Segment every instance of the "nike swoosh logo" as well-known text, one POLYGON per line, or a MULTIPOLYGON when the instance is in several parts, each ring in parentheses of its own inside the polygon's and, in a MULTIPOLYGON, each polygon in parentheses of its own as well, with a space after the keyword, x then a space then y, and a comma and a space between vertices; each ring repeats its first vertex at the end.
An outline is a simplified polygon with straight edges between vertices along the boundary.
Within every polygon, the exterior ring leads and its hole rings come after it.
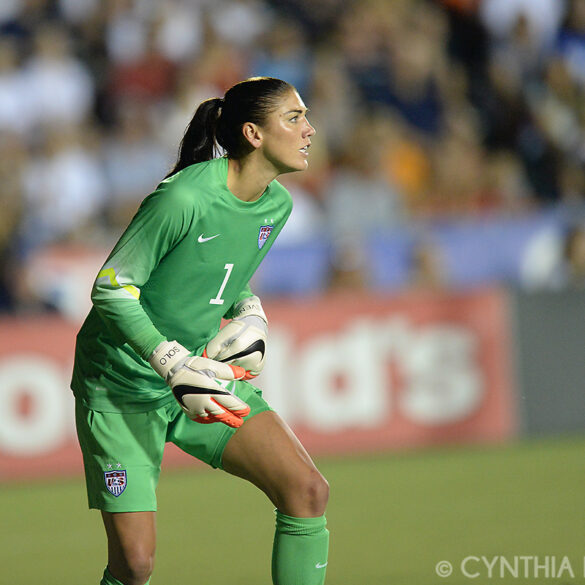
POLYGON ((198 238, 198 242, 201 243, 203 243, 213 239, 219 236, 221 234, 217 234, 213 236, 204 238, 202 233, 198 238))
POLYGON ((317 563, 315 566, 316 570, 317 569, 325 568, 327 566, 328 562, 327 561, 324 563, 317 563))

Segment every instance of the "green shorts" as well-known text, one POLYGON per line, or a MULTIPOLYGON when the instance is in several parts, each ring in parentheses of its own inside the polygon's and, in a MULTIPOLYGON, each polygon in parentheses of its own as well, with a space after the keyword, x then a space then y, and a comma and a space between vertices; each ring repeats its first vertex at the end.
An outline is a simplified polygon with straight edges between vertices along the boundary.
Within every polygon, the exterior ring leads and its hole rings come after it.
MULTIPOLYGON (((156 493, 165 443, 172 442, 184 451, 215 468, 221 468, 224 448, 236 430, 221 423, 202 424, 191 421, 184 413, 177 402, 173 400, 163 407, 142 413, 114 413, 94 411, 76 401, 76 422, 79 441, 83 455, 89 507, 112 512, 157 511, 156 493)), ((250 406, 251 412, 246 418, 270 409, 258 388, 246 381, 236 381, 233 392, 250 406)))

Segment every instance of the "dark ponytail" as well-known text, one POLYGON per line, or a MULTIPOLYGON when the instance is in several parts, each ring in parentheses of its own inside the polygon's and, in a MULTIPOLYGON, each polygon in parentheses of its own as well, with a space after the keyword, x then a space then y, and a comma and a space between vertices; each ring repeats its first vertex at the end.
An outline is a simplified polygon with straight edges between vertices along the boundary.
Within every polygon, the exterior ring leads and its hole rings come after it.
POLYGON ((201 103, 197 109, 182 138, 179 149, 178 158, 173 168, 165 178, 169 177, 192 164, 209 160, 216 156, 216 133, 217 123, 223 102, 222 98, 211 98, 201 103))
POLYGON ((253 149, 241 132, 246 121, 260 126, 264 124, 269 114, 278 107, 280 99, 288 92, 294 90, 293 86, 279 79, 267 77, 254 77, 236 84, 227 91, 224 98, 211 98, 201 103, 186 130, 180 145, 178 158, 167 178, 192 164, 209 160, 217 156, 222 148, 230 159, 238 159, 249 153, 253 149))

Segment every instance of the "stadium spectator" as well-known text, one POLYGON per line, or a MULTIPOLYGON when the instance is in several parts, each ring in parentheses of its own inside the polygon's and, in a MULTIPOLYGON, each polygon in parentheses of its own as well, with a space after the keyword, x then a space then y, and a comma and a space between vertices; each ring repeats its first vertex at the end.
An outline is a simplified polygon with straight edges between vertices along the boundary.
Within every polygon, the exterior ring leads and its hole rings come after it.
POLYGON ((324 195, 324 203, 329 235, 335 239, 344 240, 349 237, 359 238, 377 230, 390 229, 394 226, 401 225, 405 219, 405 213, 402 196, 390 182, 384 172, 382 158, 386 133, 384 129, 389 120, 383 115, 366 115, 357 119, 352 127, 350 143, 345 145, 345 149, 332 173, 324 195))
POLYGON ((119 115, 114 132, 109 134, 103 146, 103 157, 108 190, 107 215, 110 224, 116 229, 125 225, 136 211, 144 191, 152 191, 170 165, 170 160, 160 142, 152 139, 152 121, 149 116, 149 111, 145 104, 139 101, 124 101, 118 109, 119 115))
POLYGON ((31 111, 37 124, 79 124, 87 120, 94 103, 94 82, 87 66, 72 53, 70 46, 70 38, 66 29, 59 25, 45 24, 34 33, 34 51, 25 64, 24 69, 29 96, 31 111))
POLYGON ((351 140, 352 125, 338 122, 342 120, 350 120, 359 108, 360 101, 356 88, 351 82, 344 62, 338 53, 329 49, 318 50, 314 55, 314 64, 313 75, 309 91, 312 98, 311 116, 318 122, 320 130, 319 139, 325 141, 325 147, 333 160, 337 159, 345 145, 351 140))
POLYGON ((585 289, 585 226, 580 223, 572 223, 564 230, 545 230, 535 238, 527 252, 523 267, 523 284, 528 290, 537 291, 581 290, 585 289))
POLYGON ((312 71, 312 57, 307 46, 305 33, 295 21, 277 19, 266 32, 262 44, 251 53, 249 66, 251 75, 272 76, 289 80, 303 94, 305 95, 310 84, 312 71))
POLYGON ((4 38, 0 37, 0 131, 10 133, 14 132, 23 135, 31 131, 34 120, 32 102, 32 98, 27 81, 19 62, 19 55, 16 40, 6 35, 4 38))
POLYGON ((27 253, 40 246, 57 241, 73 240, 80 237, 87 238, 95 217, 103 212, 106 193, 106 186, 99 160, 84 136, 85 130, 76 126, 61 126, 48 128, 38 151, 25 167, 23 175, 23 199, 25 210, 21 230, 21 244, 27 253))
POLYGON ((534 37, 540 45, 551 45, 555 38, 562 20, 565 9, 565 2, 561 0, 481 0, 479 8, 481 18, 490 33, 491 38, 496 41, 510 37, 519 19, 525 19, 530 35, 534 37))
POLYGON ((200 3, 187 0, 170 0, 165 5, 161 5, 156 11, 156 23, 154 29, 155 43, 157 51, 166 59, 176 64, 186 64, 200 54, 205 45, 205 27, 206 23, 200 3))
POLYGON ((578 0, 570 0, 565 18, 557 36, 555 48, 557 52, 566 64, 568 70, 572 79, 581 86, 585 85, 585 62, 583 56, 585 49, 585 6, 583 2, 578 0))
POLYGON ((432 291, 439 292, 447 289, 449 285, 444 259, 442 255, 440 247, 429 240, 422 238, 412 246, 410 269, 406 288, 411 291, 432 291))
POLYGON ((22 304, 18 287, 20 280, 17 276, 20 263, 16 260, 22 256, 19 247, 19 231, 25 208, 22 196, 21 174, 26 162, 26 148, 20 135, 6 132, 0 132, 0 179, 2 186, 0 193, 0 246, 0 312, 10 311, 17 312, 22 304))
POLYGON ((210 3, 208 19, 209 25, 219 42, 232 45, 242 50, 248 50, 258 44, 273 22, 274 16, 268 5, 259 0, 221 0, 210 3))

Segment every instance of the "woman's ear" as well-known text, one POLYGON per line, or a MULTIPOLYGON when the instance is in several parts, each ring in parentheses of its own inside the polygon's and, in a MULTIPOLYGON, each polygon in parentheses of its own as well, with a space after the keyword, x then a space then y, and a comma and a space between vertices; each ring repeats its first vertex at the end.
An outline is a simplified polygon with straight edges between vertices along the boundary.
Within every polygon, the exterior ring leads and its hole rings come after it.
POLYGON ((242 128, 242 132, 247 141, 255 148, 257 148, 261 145, 262 141, 262 133, 259 127, 255 124, 250 122, 246 122, 242 128))

